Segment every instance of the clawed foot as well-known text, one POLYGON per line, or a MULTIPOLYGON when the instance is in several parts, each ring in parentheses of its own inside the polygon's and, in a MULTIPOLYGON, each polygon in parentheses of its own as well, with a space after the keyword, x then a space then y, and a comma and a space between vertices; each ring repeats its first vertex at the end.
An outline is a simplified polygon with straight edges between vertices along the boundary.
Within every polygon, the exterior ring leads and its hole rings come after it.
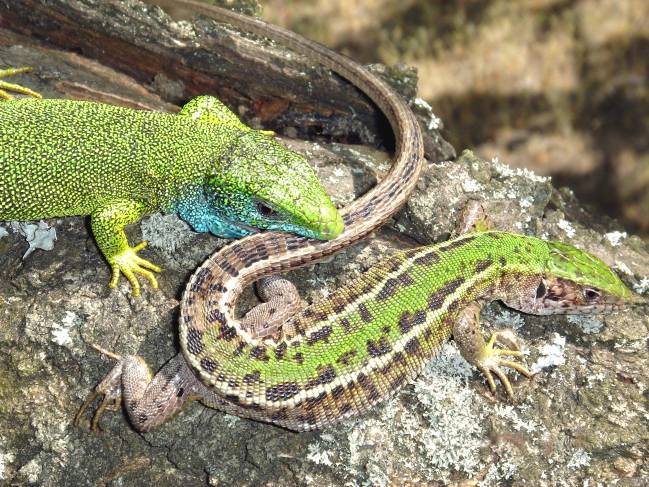
POLYGON ((157 272, 161 272, 161 268, 150 262, 138 256, 137 252, 145 248, 148 244, 145 240, 134 247, 125 250, 108 259, 112 269, 112 277, 108 287, 115 288, 117 285, 120 273, 124 274, 131 285, 133 296, 139 296, 141 289, 140 285, 135 274, 143 275, 150 283, 153 288, 158 288, 158 283, 154 275, 151 271, 157 272))
MULTIPOLYGON (((9 100, 15 98, 10 94, 7 91, 23 94, 37 98, 43 98, 40 94, 30 89, 17 84, 10 83, 0 80, 0 99, 9 100)), ((28 67, 24 67, 20 68, 12 68, 0 70, 0 78, 16 75, 31 71, 32 68, 28 67)))
POLYGON ((117 363, 113 368, 106 376, 93 390, 88 396, 75 416, 74 421, 74 426, 79 426, 82 418, 98 396, 103 396, 101 403, 93 415, 90 425, 90 429, 94 431, 100 431, 99 422, 101 417, 106 410, 119 411, 121 407, 122 394, 121 385, 122 367, 121 356, 108 351, 97 345, 93 344, 91 346, 104 355, 117 361, 117 363))
POLYGON ((528 378, 532 378, 533 374, 522 364, 502 357, 504 356, 517 357, 522 357, 523 355, 515 341, 506 332, 494 332, 482 351, 481 357, 477 361, 476 365, 480 371, 485 377, 492 392, 496 392, 496 385, 493 376, 494 374, 499 379, 509 397, 513 399, 513 390, 510 382, 507 376, 504 372, 501 367, 507 367, 516 371, 528 378), (495 348, 496 342, 510 348, 506 349, 495 348))

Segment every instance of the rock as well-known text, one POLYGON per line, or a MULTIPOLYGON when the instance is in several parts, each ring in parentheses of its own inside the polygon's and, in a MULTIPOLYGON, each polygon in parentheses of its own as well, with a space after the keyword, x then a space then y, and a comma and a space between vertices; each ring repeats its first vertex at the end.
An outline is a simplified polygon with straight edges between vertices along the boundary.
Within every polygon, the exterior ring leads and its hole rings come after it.
MULTIPOLYGON (((190 231, 174 217, 155 215, 128 229, 131 243, 147 235, 152 245, 142 254, 163 267, 158 291, 145 286, 141 298, 133 298, 124 279, 113 292, 106 287, 110 275, 81 217, 49 220, 58 237, 52 251, 37 250, 21 260, 29 244, 12 231, 0 239, 0 480, 11 485, 75 486, 80 485, 388 485, 480 482, 484 485, 575 485, 641 481, 649 476, 646 371, 649 367, 648 317, 637 312, 582 318, 524 316, 493 303, 483 314, 486 329, 513 327, 529 351, 526 362, 540 370, 534 380, 514 380, 515 402, 507 401, 501 391, 493 397, 481 378, 461 357, 451 340, 413 383, 366 415, 320 432, 299 434, 227 415, 195 403, 153 433, 136 434, 121 411, 104 414, 99 435, 71 423, 86 395, 113 365, 89 346, 94 342, 119 354, 138 353, 155 371, 178 351, 176 330, 181 292, 194 269, 226 241, 190 231)), ((288 273, 306 299, 316 301, 396 250, 446 239, 453 229, 460 208, 469 200, 480 200, 500 229, 562 240, 593 252, 618 269, 623 278, 640 292, 649 289, 649 248, 639 239, 625 235, 613 222, 587 214, 568 190, 555 190, 549 180, 465 153, 457 161, 426 165, 414 196, 392 222, 357 245, 318 265, 288 273)), ((43 66, 38 75, 26 75, 21 80, 51 96, 67 95, 69 89, 158 109, 175 108, 128 77, 80 56, 64 53, 5 30, 0 30, 0 57, 9 64, 43 66)), ((286 144, 306 154, 337 204, 344 205, 366 190, 387 171, 389 156, 373 148, 338 143, 285 140, 286 144)), ((245 294, 243 308, 256 302, 252 291, 245 294)))

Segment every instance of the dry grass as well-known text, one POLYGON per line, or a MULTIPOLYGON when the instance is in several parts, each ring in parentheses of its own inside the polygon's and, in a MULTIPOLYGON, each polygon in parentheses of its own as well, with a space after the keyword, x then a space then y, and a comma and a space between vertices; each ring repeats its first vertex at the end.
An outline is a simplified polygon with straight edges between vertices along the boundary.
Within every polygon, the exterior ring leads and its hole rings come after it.
POLYGON ((265 19, 289 27, 364 62, 407 63, 418 67, 420 96, 430 102, 446 123, 448 137, 457 148, 471 147, 485 157, 500 155, 501 159, 545 173, 574 188, 580 197, 612 215, 622 216, 628 226, 649 235, 649 6, 648 0, 436 0, 361 0, 354 2, 339 0, 263 0, 265 19))

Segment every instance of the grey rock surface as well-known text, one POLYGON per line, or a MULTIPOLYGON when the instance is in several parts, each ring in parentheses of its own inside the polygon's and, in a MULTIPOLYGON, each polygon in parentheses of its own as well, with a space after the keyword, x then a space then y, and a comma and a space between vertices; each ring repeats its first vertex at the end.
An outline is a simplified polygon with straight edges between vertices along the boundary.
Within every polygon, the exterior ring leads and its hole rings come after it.
MULTIPOLYGON (((132 298, 124 279, 113 292, 106 287, 110 274, 93 241, 83 217, 49 220, 58 238, 52 251, 35 250, 23 260, 30 243, 9 227, 0 233, 0 484, 9 485, 70 486, 95 485, 133 486, 268 485, 526 485, 646 485, 649 478, 649 375, 649 317, 637 312, 582 319, 525 316, 493 303, 483 315, 485 330, 514 328, 529 352, 524 361, 539 373, 530 381, 520 378, 514 381, 515 401, 489 393, 480 375, 463 360, 451 340, 413 383, 366 415, 325 431, 299 434, 217 412, 195 403, 152 434, 135 433, 120 410, 103 415, 100 434, 72 424, 76 412, 91 389, 113 365, 90 347, 93 342, 120 354, 141 354, 154 371, 177 352, 178 305, 186 282, 196 266, 227 241, 192 232, 174 216, 153 215, 128 230, 131 243, 147 237, 152 245, 142 254, 163 267, 158 291, 145 287, 141 298, 132 298)), ((646 243, 625 234, 615 223, 588 213, 568 191, 553 188, 551 182, 524 171, 515 171, 497 160, 483 161, 466 152, 458 160, 426 165, 412 200, 389 224, 359 244, 323 263, 288 274, 306 299, 314 302, 396 250, 447 239, 467 201, 480 200, 499 229, 563 240, 594 253, 616 268, 627 283, 643 293, 649 289, 649 249, 646 243)), ((35 64, 44 66, 45 80, 31 75, 20 79, 52 96, 65 95, 70 86, 61 81, 71 77, 95 93, 117 90, 123 99, 160 109, 170 108, 156 94, 105 68, 84 71, 90 61, 68 53, 49 51, 50 60, 28 39, 0 30, 0 62, 10 65, 35 64)), ((363 146, 286 140, 287 145, 306 154, 338 205, 344 205, 373 185, 388 170, 389 155, 363 146)), ((244 294, 244 307, 255 303, 253 292, 244 294)))
MULTIPOLYGON (((104 414, 100 435, 72 425, 72 419, 85 396, 112 365, 88 346, 94 342, 119 353, 140 353, 155 370, 178 351, 175 332, 180 294, 191 271, 226 242, 186 230, 172 217, 153 216, 131 229, 132 240, 148 234, 152 244, 146 255, 164 267, 159 292, 147 289, 139 299, 132 298, 124 281, 115 292, 107 290, 108 270, 89 236, 83 218, 51 221, 59 236, 53 252, 36 251, 21 261, 27 243, 14 233, 0 239, 1 274, 0 423, 2 478, 12 483, 42 485, 206 485, 377 485, 474 480, 486 485, 512 484, 581 485, 587 479, 598 482, 648 478, 646 453, 649 430, 647 417, 648 317, 633 312, 584 319, 524 316, 494 304, 483 317, 496 328, 513 327, 530 351, 525 362, 540 373, 532 381, 516 380, 514 403, 488 392, 480 376, 465 363, 451 341, 413 384, 365 416, 322 432, 299 434, 230 416, 195 404, 158 430, 141 436, 131 428, 121 412, 104 414)), ((426 167, 420 188, 400 216, 392 224, 327 262, 288 274, 307 300, 315 301, 395 250, 446 237, 461 204, 479 197, 502 229, 558 238, 591 250, 618 268, 627 281, 640 290, 649 274, 649 253, 644 242, 611 231, 607 233, 581 213, 582 222, 568 216, 577 209, 546 181, 528 174, 516 174, 500 163, 481 161, 467 153, 457 161, 426 167)), ((345 201, 385 170, 386 159, 362 148, 292 142, 293 146, 309 154, 328 189, 345 201)), ((251 292, 245 297, 249 306, 255 301, 251 292)))

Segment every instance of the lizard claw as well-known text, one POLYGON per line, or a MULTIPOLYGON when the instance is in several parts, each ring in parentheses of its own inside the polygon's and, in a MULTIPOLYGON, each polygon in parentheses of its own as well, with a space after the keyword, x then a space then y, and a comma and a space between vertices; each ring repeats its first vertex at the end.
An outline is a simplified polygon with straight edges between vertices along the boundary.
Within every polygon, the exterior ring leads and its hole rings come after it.
POLYGON ((130 247, 114 256, 109 260, 112 270, 112 277, 108 286, 114 289, 117 285, 120 273, 124 274, 132 287, 132 292, 135 297, 140 296, 141 287, 135 274, 139 274, 145 277, 150 283, 153 288, 158 288, 158 283, 154 275, 151 271, 160 272, 161 268, 145 259, 138 256, 137 252, 145 248, 148 244, 145 240, 134 247, 130 247))
POLYGON ((75 416, 73 424, 80 427, 81 419, 93 403, 97 397, 103 396, 101 403, 93 415, 90 425, 91 431, 102 431, 99 425, 99 421, 105 410, 117 411, 121 408, 122 392, 121 387, 122 365, 122 360, 120 355, 110 352, 95 344, 90 345, 101 353, 109 357, 118 361, 111 371, 105 377, 88 395, 84 402, 75 416))
MULTIPOLYGON (((39 99, 43 97, 40 94, 30 89, 17 84, 9 83, 4 81, 0 81, 0 99, 9 100, 13 99, 14 97, 6 91, 12 91, 16 93, 24 94, 39 99)), ((31 71, 32 68, 28 67, 24 67, 20 68, 11 68, 0 70, 0 78, 16 75, 31 71)))
POLYGON ((533 373, 528 370, 523 364, 502 357, 505 356, 522 357, 523 353, 519 349, 515 342, 503 332, 494 332, 483 348, 480 358, 476 364, 481 373, 485 376, 489 387, 492 392, 496 392, 496 386, 493 375, 497 377, 505 389, 507 395, 513 399, 513 389, 507 376, 504 372, 501 367, 506 367, 515 370, 527 378, 533 377, 533 373), (494 347, 497 342, 500 343, 505 342, 512 349, 500 349, 494 347))

